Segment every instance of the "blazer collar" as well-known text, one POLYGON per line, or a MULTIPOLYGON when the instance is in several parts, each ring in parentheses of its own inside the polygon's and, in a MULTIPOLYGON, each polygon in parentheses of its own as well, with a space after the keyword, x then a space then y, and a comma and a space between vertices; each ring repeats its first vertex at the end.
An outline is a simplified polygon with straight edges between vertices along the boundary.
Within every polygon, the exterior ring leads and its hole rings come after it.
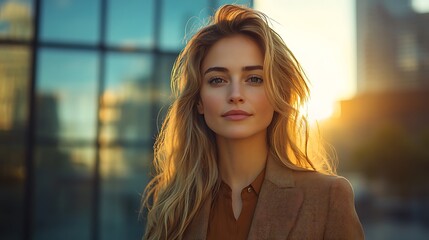
POLYGON ((268 159, 266 170, 266 177, 262 186, 253 218, 251 228, 248 237, 249 240, 258 239, 287 239, 288 235, 295 224, 302 203, 304 198, 304 195, 301 189, 295 187, 294 172, 283 164, 273 159, 268 159))
POLYGON ((291 188, 295 187, 295 181, 293 175, 293 170, 290 169, 284 165, 285 164, 279 162, 279 160, 274 159, 271 157, 269 157, 266 164, 266 171, 265 180, 271 181, 275 185, 280 188, 291 188))
MULTIPOLYGON (((265 177, 258 199, 248 239, 286 239, 294 224, 303 200, 303 192, 299 189, 295 187, 295 181, 293 175, 293 171, 276 160, 269 157, 267 161, 265 177)), ((212 200, 212 196, 208 196, 185 232, 184 239, 206 239, 207 230, 212 200)))

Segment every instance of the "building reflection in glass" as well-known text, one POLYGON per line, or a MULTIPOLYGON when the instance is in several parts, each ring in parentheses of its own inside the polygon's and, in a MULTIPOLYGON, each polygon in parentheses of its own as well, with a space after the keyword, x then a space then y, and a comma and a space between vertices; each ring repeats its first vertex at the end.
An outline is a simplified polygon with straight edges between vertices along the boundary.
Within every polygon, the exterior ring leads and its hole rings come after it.
POLYGON ((17 130, 24 130, 26 123, 27 115, 28 111, 27 106, 28 97, 27 93, 28 89, 30 52, 27 47, 15 46, 11 47, 0 47, 0 117, 0 130, 8 131, 17 130))
MULTIPOLYGON (((50 101, 50 105, 55 104, 58 106, 57 111, 58 122, 59 126, 58 131, 58 136, 60 140, 94 140, 96 135, 97 109, 97 103, 98 57, 95 52, 89 51, 78 51, 47 49, 43 48, 39 50, 38 61, 39 62, 36 89, 36 94, 38 98, 42 99, 47 97, 54 98, 50 101)), ((43 130, 50 127, 49 120, 53 116, 47 116, 40 113, 35 114, 41 118, 45 119, 49 122, 39 121, 37 123, 37 133, 38 137, 55 138, 56 133, 50 130, 46 131, 43 130)), ((53 110, 52 106, 44 106, 39 104, 36 109, 45 113, 53 110)))
POLYGON ((18 46, 9 46, 5 47, 0 45, 0 231, 7 237, 18 237, 22 236, 23 229, 24 213, 23 207, 24 201, 25 165, 25 139, 27 128, 28 106, 28 94, 30 67, 30 51, 28 47, 18 46))
POLYGON ((118 46, 125 49, 144 48, 152 49, 155 45, 154 32, 155 25, 154 23, 155 17, 155 13, 154 9, 155 5, 155 0, 147 0, 143 1, 139 0, 127 0, 125 5, 123 0, 110 0, 108 2, 109 6, 107 16, 107 24, 109 27, 107 30, 106 43, 111 46, 118 46))
MULTIPOLYGON (((0 45, 0 238, 11 239, 19 239, 23 237, 25 214, 24 209, 25 183, 26 178, 25 169, 25 139, 27 130, 29 81, 31 68, 31 49, 27 46, 10 44, 8 45, 0 45)), ((32 10, 31 1, 0 1, 0 40, 31 40, 33 32, 31 21, 32 17, 32 10)))
POLYGON ((31 39, 33 34, 32 17, 33 0, 9 1, 5 1, 1 0, 0 3, 0 39, 10 39, 27 40, 31 39))
POLYGON ((107 67, 105 88, 102 97, 102 104, 99 113, 102 128, 100 134, 100 140, 104 143, 108 142, 129 141, 149 142, 151 139, 150 135, 152 118, 151 113, 151 105, 153 96, 151 83, 153 60, 151 55, 115 53, 109 53, 107 56, 106 68, 107 67))
POLYGON ((61 239, 65 236, 71 239, 90 239, 92 198, 93 196, 93 185, 94 149, 93 147, 73 147, 61 146, 55 147, 39 145, 36 150, 35 167, 35 172, 36 176, 35 183, 36 187, 35 191, 34 234, 34 239, 61 239))
POLYGON ((73 43, 79 43, 94 44, 98 43, 100 35, 100 15, 101 11, 100 6, 100 0, 87 1, 83 0, 64 1, 58 0, 49 0, 45 1, 41 1, 41 11, 40 34, 41 41, 49 41, 73 43))

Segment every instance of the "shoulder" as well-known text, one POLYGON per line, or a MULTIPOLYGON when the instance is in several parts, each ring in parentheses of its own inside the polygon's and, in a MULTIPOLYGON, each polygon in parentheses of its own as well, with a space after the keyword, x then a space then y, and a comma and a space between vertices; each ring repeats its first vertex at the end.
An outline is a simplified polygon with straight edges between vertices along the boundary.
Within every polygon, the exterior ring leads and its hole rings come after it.
POLYGON ((296 187, 300 189, 304 192, 304 203, 302 207, 302 215, 311 215, 317 213, 319 221, 323 222, 324 228, 324 239, 364 239, 363 230, 355 209, 354 202, 354 195, 352 186, 346 178, 339 176, 335 176, 325 175, 320 173, 307 171, 293 171, 296 187))
POLYGON ((341 176, 328 175, 312 171, 299 171, 293 170, 293 177, 295 181, 295 187, 302 189, 305 192, 312 193, 316 195, 320 195, 321 194, 327 197, 330 201, 338 199, 346 200, 350 201, 354 198, 354 194, 352 186, 350 182, 345 178, 341 176))
POLYGON ((293 177, 295 181, 296 187, 302 187, 315 186, 327 188, 332 188, 332 190, 352 191, 351 185, 349 181, 345 178, 341 176, 333 175, 328 175, 313 171, 306 171, 292 170, 293 177))
POLYGON ((340 176, 323 174, 319 172, 315 171, 299 169, 293 169, 280 163, 277 161, 272 160, 268 161, 265 178, 273 183, 280 188, 284 187, 288 187, 299 188, 305 191, 310 191, 314 194, 320 193, 326 195, 330 192, 343 192, 353 194, 353 190, 349 181, 343 177, 340 176))

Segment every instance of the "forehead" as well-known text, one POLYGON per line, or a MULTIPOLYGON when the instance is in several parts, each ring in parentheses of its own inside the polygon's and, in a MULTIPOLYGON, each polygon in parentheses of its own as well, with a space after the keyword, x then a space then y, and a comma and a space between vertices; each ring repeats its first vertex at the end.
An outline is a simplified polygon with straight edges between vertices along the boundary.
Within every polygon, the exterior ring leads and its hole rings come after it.
POLYGON ((258 45, 254 40, 249 37, 242 35, 233 35, 235 36, 226 37, 221 39, 214 44, 209 50, 206 56, 203 61, 202 68, 202 72, 211 67, 221 67, 232 68, 237 67, 241 68, 245 66, 263 65, 263 57, 262 52, 258 45))

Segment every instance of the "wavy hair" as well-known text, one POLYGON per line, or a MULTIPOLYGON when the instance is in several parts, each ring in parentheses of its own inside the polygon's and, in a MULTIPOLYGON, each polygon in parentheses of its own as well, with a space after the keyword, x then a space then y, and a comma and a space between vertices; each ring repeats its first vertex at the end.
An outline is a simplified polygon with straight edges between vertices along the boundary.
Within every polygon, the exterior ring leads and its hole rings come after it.
POLYGON ((264 75, 266 92, 275 111, 272 121, 267 130, 267 139, 270 157, 292 169, 317 171, 328 174, 335 174, 331 164, 322 154, 310 158, 308 153, 309 129, 306 119, 300 112, 301 107, 309 97, 309 90, 304 73, 299 63, 278 34, 270 28, 268 17, 262 13, 252 9, 235 5, 226 5, 219 8, 209 24, 197 32, 189 41, 175 62, 172 73, 171 84, 174 100, 168 111, 154 147, 154 162, 155 176, 146 187, 142 203, 142 211, 147 208, 147 221, 145 239, 181 239, 186 229, 206 199, 218 186, 218 174, 216 145, 214 133, 210 130, 197 110, 202 79, 201 65, 210 48, 220 39, 239 34, 247 36, 254 40, 262 50, 264 58, 264 75))

